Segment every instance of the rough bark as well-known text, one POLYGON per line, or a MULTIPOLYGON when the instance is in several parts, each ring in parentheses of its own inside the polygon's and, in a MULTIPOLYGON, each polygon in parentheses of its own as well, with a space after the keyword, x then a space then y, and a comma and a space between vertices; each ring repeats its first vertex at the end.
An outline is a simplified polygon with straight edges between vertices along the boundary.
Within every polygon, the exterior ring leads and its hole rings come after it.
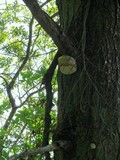
POLYGON ((120 160, 120 140, 119 123, 120 117, 119 94, 119 86, 120 58, 119 54, 120 48, 119 42, 120 34, 120 24, 119 26, 120 10, 117 1, 109 0, 100 0, 96 1, 84 0, 85 1, 79 0, 57 0, 57 4, 59 9, 60 17, 61 29, 65 34, 71 38, 74 45, 78 50, 77 54, 70 54, 76 59, 77 65, 77 72, 71 75, 64 75, 58 71, 58 117, 58 122, 57 131, 52 140, 66 140, 71 141, 71 146, 66 150, 62 149, 55 152, 55 160, 120 160))

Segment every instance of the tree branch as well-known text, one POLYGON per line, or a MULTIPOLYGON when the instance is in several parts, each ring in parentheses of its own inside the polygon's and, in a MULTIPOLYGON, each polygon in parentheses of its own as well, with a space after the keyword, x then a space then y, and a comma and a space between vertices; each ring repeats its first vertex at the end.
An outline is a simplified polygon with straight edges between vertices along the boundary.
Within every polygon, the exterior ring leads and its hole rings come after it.
MULTIPOLYGON (((52 100, 53 100, 52 85, 51 83, 55 68, 56 68, 57 64, 58 56, 59 58, 60 54, 58 51, 54 58, 49 68, 45 74, 43 78, 43 84, 45 84, 46 92, 46 99, 45 114, 45 122, 44 126, 43 139, 42 145, 45 146, 49 144, 49 133, 51 121, 51 117, 50 115, 51 109, 53 105, 52 100)), ((49 153, 46 153, 46 160, 49 159, 50 159, 50 157, 49 153)))
POLYGON ((50 16, 48 16, 48 14, 44 11, 42 10, 37 1, 38 0, 23 0, 24 2, 30 10, 32 14, 38 22, 42 27, 50 36, 51 37, 52 37, 57 45, 59 42, 60 30, 58 25, 56 25, 58 24, 54 22, 50 16))
POLYGON ((13 118, 13 117, 16 112, 17 108, 12 108, 10 113, 3 127, 4 130, 7 130, 9 126, 10 122, 13 118))
POLYGON ((23 152, 17 155, 11 157, 7 160, 16 160, 20 158, 24 158, 31 155, 43 154, 44 153, 56 150, 63 148, 64 149, 68 149, 70 145, 70 142, 66 141, 57 141, 52 144, 48 145, 44 147, 39 148, 26 151, 23 152))
POLYGON ((32 18, 30 22, 29 33, 29 38, 28 45, 26 53, 26 56, 23 62, 19 68, 9 84, 7 82, 5 78, 1 76, 0 77, 4 80, 6 84, 6 88, 9 100, 12 107, 11 111, 3 127, 5 130, 9 127, 10 122, 12 119, 15 113, 16 113, 17 107, 15 103, 15 100, 13 96, 11 91, 14 85, 16 80, 18 77, 20 72, 23 68, 27 61, 29 57, 30 52, 30 48, 32 37, 32 32, 33 18, 32 18))
POLYGON ((60 51, 64 54, 70 54, 70 52, 76 52, 75 49, 76 51, 75 47, 74 47, 72 42, 69 37, 68 38, 65 34, 64 35, 61 31, 57 23, 55 23, 51 17, 44 11, 42 10, 37 1, 38 0, 23 0, 24 2, 31 12, 33 16, 38 22, 49 36, 53 39, 54 42, 57 46, 60 51))
POLYGON ((30 22, 29 33, 29 37, 28 46, 27 47, 26 54, 25 58, 23 62, 15 74, 11 81, 7 86, 7 92, 9 99, 10 102, 13 109, 14 108, 15 110, 16 107, 15 100, 13 96, 11 91, 15 83, 17 78, 18 78, 20 71, 22 70, 26 63, 29 57, 30 52, 30 48, 32 39, 32 32, 33 18, 32 18, 30 22))
POLYGON ((58 58, 60 57, 61 53, 58 51, 55 56, 52 62, 46 72, 43 78, 42 82, 43 84, 48 83, 46 82, 50 79, 51 80, 54 73, 54 71, 58 63, 58 58))

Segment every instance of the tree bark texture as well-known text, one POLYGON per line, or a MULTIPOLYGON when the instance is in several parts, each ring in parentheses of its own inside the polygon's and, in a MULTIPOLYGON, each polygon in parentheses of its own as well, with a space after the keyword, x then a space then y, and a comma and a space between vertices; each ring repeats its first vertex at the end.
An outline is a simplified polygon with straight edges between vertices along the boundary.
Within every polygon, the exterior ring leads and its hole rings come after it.
POLYGON ((77 65, 77 70, 74 74, 70 75, 65 75, 58 71, 58 120, 57 131, 52 140, 66 140, 71 142, 71 144, 67 150, 60 149, 62 150, 55 152, 55 160, 120 160, 120 108, 119 102, 120 92, 120 85, 119 87, 120 79, 120 12, 119 5, 117 0, 73 0, 57 0, 57 3, 60 15, 60 23, 63 34, 67 35, 71 39, 73 43, 75 48, 77 48, 77 53, 68 53, 76 59, 77 65))

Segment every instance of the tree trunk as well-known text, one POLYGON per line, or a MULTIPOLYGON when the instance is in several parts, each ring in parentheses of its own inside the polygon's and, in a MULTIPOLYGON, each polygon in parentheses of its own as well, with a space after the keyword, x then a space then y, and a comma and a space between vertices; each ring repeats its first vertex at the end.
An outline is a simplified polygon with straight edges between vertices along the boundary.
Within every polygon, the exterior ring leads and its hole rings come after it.
POLYGON ((60 23, 63 33, 70 37, 75 47, 79 51, 76 53, 69 53, 69 55, 75 58, 77 63, 77 71, 70 75, 65 75, 58 71, 58 120, 57 131, 53 139, 56 140, 66 140, 71 142, 69 148, 65 150, 63 149, 55 152, 55 160, 120 160, 120 133, 119 122, 120 118, 119 95, 120 95, 119 90, 120 56, 119 57, 120 47, 119 41, 120 35, 120 27, 119 23, 120 17, 120 11, 118 5, 117 0, 83 0, 57 0, 57 4, 59 9, 60 17, 60 23))

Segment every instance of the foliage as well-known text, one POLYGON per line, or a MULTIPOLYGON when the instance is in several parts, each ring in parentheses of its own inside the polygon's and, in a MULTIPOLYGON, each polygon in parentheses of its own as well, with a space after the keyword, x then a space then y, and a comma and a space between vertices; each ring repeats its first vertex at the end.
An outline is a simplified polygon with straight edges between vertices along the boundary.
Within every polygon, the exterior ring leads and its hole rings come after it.
MULTIPOLYGON (((16 0, 11 4, 6 4, 6 6, 1 9, 0 24, 0 88, 0 117, 1 121, 0 130, 0 153, 3 159, 8 159, 9 156, 14 155, 26 150, 42 146, 44 125, 44 120, 46 100, 46 93, 45 88, 42 82, 43 77, 52 61, 56 52, 56 47, 51 39, 45 32, 37 22, 33 19, 31 14, 26 7, 22 2, 22 6, 19 2, 21 2, 16 0), (13 84, 12 88, 10 84, 13 84), (12 111, 15 109, 15 112, 12 111)), ((56 123, 56 95, 53 99, 54 106, 51 112, 51 116, 52 118, 50 131, 54 130, 56 123)), ((57 11, 54 0, 50 2, 50 3, 44 6, 44 10, 51 16, 57 11)), ((57 89, 56 80, 56 73, 53 78, 53 92, 55 96, 57 89)), ((52 137, 50 133, 50 141, 52 137)), ((40 158, 36 156, 36 160, 40 158)), ((43 4, 40 2, 41 6, 43 4)))

